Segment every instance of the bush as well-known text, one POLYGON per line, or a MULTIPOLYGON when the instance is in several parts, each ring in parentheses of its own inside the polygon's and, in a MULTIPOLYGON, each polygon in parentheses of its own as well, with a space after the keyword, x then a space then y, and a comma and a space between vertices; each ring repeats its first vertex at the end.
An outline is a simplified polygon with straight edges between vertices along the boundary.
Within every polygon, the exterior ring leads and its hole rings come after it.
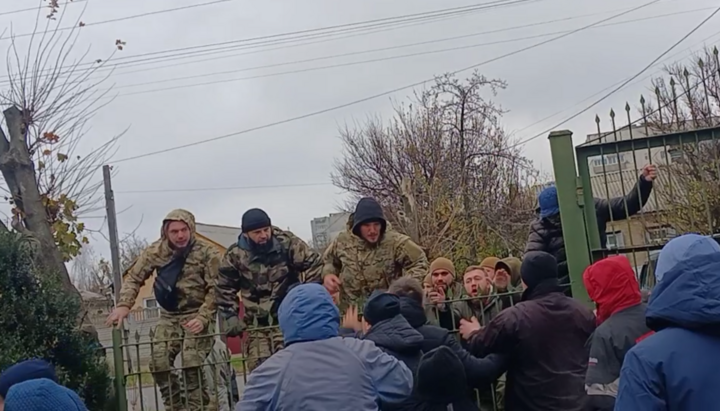
POLYGON ((109 399, 112 395, 112 384, 104 354, 99 351, 90 337, 78 330, 77 323, 81 307, 77 298, 68 295, 63 289, 58 278, 39 271, 33 264, 31 251, 26 240, 14 233, 0 232, 0 371, 19 361, 31 358, 42 358, 54 364, 61 383, 80 394, 90 411, 101 411, 107 409, 109 399))

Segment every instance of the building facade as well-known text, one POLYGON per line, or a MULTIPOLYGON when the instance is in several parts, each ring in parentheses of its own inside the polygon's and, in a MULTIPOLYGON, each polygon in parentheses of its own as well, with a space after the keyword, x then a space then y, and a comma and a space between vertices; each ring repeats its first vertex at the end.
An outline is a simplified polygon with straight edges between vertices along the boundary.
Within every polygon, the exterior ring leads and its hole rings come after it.
POLYGON ((336 238, 338 234, 347 229, 347 223, 350 213, 346 212, 339 213, 333 213, 327 216, 315 218, 311 221, 312 242, 314 247, 321 250, 328 246, 332 240, 336 238))

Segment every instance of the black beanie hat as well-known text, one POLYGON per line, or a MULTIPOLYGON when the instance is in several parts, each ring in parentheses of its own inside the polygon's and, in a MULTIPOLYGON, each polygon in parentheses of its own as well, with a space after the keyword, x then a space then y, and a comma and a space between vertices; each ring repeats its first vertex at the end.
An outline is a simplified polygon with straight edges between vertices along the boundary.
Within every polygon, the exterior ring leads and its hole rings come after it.
POLYGON ((432 403, 439 404, 453 403, 464 398, 467 394, 466 387, 467 383, 465 371, 463 364, 456 354, 446 346, 441 346, 428 352, 423 355, 417 370, 416 377, 416 390, 421 400, 432 403))
POLYGON ((381 225, 381 232, 384 233, 387 225, 382 208, 378 202, 374 199, 369 197, 364 197, 359 200, 353 215, 353 224, 352 231, 355 235, 359 235, 359 227, 363 224, 371 222, 379 222, 381 225))
POLYGON ((551 279, 558 280, 558 274, 557 261, 551 254, 540 251, 535 251, 524 254, 521 266, 521 277, 528 289, 532 289, 542 282, 551 279))
POLYGON ((242 217, 241 224, 241 229, 243 233, 246 233, 271 226, 271 220, 266 212, 258 208, 254 208, 245 212, 242 217))
POLYGON ((400 300, 398 296, 384 292, 385 291, 376 290, 371 295, 364 308, 363 316, 369 325, 374 325, 384 320, 391 319, 400 314, 400 300))

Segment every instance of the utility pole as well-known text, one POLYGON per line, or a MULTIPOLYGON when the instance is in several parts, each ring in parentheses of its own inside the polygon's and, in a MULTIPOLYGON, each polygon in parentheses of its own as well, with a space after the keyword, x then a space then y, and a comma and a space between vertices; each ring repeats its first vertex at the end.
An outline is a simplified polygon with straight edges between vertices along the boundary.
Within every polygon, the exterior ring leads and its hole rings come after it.
POLYGON ((111 176, 111 170, 109 165, 103 165, 103 175, 107 218, 111 253, 111 258, 113 278, 114 300, 116 305, 119 300, 119 295, 121 288, 122 282, 120 266, 120 258, 119 239, 114 194, 112 189, 111 176))

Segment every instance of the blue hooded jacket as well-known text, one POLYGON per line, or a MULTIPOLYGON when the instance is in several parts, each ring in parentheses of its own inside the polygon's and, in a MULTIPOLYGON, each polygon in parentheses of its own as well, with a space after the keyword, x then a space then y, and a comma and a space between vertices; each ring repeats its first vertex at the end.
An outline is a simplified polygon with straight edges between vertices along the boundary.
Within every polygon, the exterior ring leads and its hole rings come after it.
POLYGON ((244 411, 292 411, 297 410, 378 411, 378 401, 396 403, 405 399, 412 393, 413 379, 411 371, 401 362, 377 348, 373 342, 354 338, 343 338, 338 336, 340 314, 331 297, 324 287, 318 284, 303 284, 292 289, 283 300, 278 311, 279 324, 284 338, 285 348, 273 355, 251 373, 242 397, 236 409, 244 411))
POLYGON ((647 325, 656 333, 643 340, 630 350, 625 358, 621 373, 619 390, 615 407, 615 411, 684 411, 717 409, 717 374, 720 367, 720 246, 714 239, 694 234, 688 234, 671 240, 662 250, 656 267, 658 282, 651 295, 646 314, 647 325))

